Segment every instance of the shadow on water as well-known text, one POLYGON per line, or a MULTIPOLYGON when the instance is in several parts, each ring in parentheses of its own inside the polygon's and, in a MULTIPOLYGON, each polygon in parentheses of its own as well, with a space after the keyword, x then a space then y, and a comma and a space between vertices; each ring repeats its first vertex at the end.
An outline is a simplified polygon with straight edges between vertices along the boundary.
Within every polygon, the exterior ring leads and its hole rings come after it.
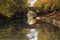
POLYGON ((31 25, 27 24, 27 21, 26 21, 22 19, 17 19, 15 20, 14 18, 13 20, 7 21, 6 22, 2 20, 0 20, 0 24, 1 22, 0 27, 0 39, 13 39, 18 40, 16 39, 21 40, 36 40, 34 39, 38 40, 42 39, 40 40, 57 40, 55 39, 59 40, 60 39, 59 36, 60 30, 59 32, 60 29, 59 28, 54 26, 51 24, 41 21, 37 21, 35 24, 31 25), (2 28, 1 29, 1 27, 2 27, 2 28), (44 38, 43 39, 43 37, 44 37, 44 38))

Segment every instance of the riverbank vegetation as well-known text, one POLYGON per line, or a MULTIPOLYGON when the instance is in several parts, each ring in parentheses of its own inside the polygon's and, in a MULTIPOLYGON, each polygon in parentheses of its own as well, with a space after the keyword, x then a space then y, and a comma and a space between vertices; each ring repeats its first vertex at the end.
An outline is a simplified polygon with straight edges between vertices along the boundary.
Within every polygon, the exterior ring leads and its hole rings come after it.
MULTIPOLYGON (((4 15, 5 16, 9 17, 15 14, 15 12, 20 13, 25 11, 23 10, 29 9, 28 7, 28 3, 26 2, 29 0, 0 0, 0 5, 1 3, 0 8, 0 14, 4 15), (27 9, 25 9, 25 8, 26 8, 27 9)), ((37 0, 33 7, 35 7, 37 11, 38 10, 40 12, 42 12, 44 16, 44 12, 49 13, 49 12, 53 12, 54 10, 59 11, 60 11, 60 1, 58 0, 37 0)))

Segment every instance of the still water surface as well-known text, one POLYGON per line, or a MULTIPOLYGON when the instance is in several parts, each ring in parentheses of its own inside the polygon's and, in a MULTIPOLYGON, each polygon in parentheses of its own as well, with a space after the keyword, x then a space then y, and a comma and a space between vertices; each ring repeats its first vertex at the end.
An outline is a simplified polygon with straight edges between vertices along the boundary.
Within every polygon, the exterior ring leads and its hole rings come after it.
POLYGON ((8 25, 4 25, 5 28, 4 29, 0 29, 0 39, 13 40, 60 40, 60 29, 56 27, 51 24, 50 24, 43 22, 39 21, 39 22, 33 25, 29 25, 25 23, 15 23, 13 22, 8 25))

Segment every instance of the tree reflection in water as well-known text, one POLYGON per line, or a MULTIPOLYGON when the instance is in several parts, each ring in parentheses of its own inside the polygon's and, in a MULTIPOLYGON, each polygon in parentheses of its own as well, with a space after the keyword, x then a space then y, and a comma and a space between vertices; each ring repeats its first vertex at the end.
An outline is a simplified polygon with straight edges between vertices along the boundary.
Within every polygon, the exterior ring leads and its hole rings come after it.
MULTIPOLYGON (((7 28, 3 29, 4 30, 0 29, 0 39, 8 39, 13 40, 11 39, 16 40, 60 40, 59 36, 60 38, 60 29, 55 27, 54 26, 47 23, 39 22, 41 23, 38 23, 34 25, 31 26, 24 23, 12 23, 7 26, 7 28), (35 27, 35 28, 34 29, 34 27, 35 27)), ((6 25, 5 26, 6 28, 6 25)))

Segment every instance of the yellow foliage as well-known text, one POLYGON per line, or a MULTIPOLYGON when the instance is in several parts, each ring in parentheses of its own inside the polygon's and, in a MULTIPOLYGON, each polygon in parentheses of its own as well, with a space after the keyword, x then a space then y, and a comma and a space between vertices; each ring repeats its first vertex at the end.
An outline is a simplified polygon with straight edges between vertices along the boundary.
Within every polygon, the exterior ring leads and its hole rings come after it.
POLYGON ((38 7, 39 7, 43 5, 43 4, 47 4, 52 2, 49 0, 37 0, 35 4, 37 8, 38 7))
POLYGON ((26 4, 27 0, 0 0, 0 5, 1 3, 0 8, 0 14, 5 15, 3 16, 8 16, 8 17, 14 14, 14 12, 18 11, 19 12, 23 11, 27 3, 26 4))

